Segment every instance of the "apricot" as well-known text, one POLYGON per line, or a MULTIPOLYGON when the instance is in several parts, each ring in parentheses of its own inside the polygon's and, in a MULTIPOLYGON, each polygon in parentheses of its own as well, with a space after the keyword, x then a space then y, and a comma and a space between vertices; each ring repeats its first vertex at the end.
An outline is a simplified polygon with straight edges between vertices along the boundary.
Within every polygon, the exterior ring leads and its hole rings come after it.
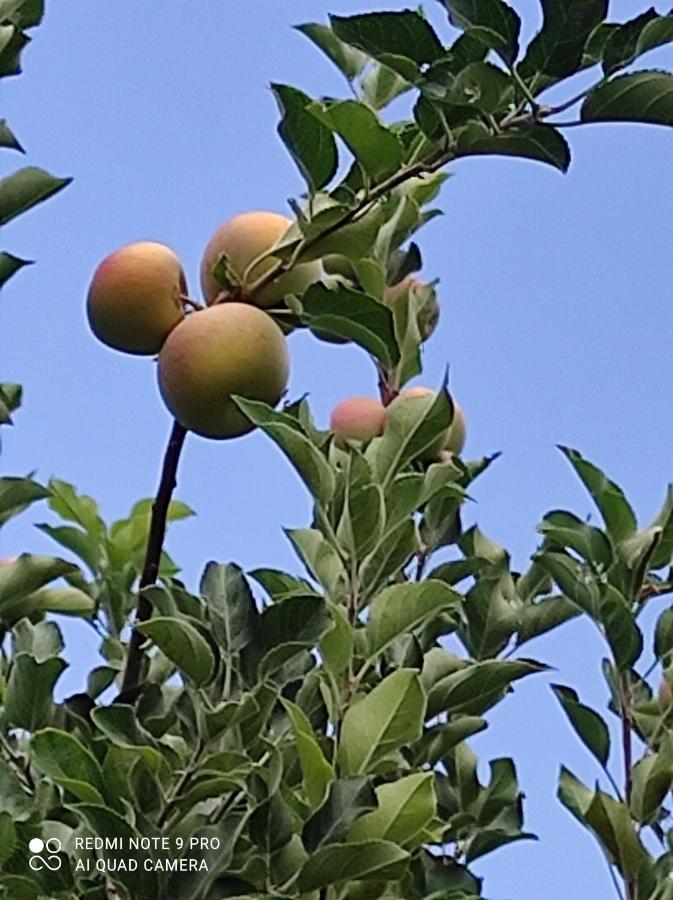
MULTIPOLYGON (((252 284, 276 265, 279 258, 272 256, 266 257, 246 272, 253 261, 276 245, 293 223, 289 218, 276 213, 264 211, 253 211, 234 216, 218 228, 208 243, 202 260, 200 273, 202 290, 207 304, 211 305, 227 291, 216 279, 213 272, 220 259, 224 256, 230 269, 240 284, 240 294, 236 295, 236 285, 232 286, 231 292, 234 298, 244 300, 252 284)), ((252 302, 257 306, 265 308, 282 305, 284 298, 291 294, 301 295, 309 285, 317 281, 323 276, 322 264, 318 260, 297 265, 290 271, 280 276, 255 295, 252 302)))
POLYGON ((137 355, 152 355, 158 353, 167 336, 184 316, 181 297, 187 293, 186 283, 180 260, 170 248, 160 243, 145 241, 130 244, 117 250, 104 259, 95 272, 87 295, 87 313, 90 327, 97 338, 111 348, 137 355))
POLYGON ((410 291, 414 290, 418 292, 424 300, 418 309, 417 322, 422 341, 427 341, 435 331, 440 318, 440 307, 435 289, 432 285, 411 273, 398 283, 387 288, 384 294, 384 302, 393 309, 397 302, 410 291))
POLYGON ((254 427, 232 401, 230 396, 235 395, 276 405, 285 390, 289 374, 289 356, 285 339, 280 329, 269 315, 250 304, 230 302, 191 313, 171 333, 159 355, 158 375, 160 392, 169 410, 184 427, 205 437, 220 439, 236 437, 251 431, 254 427))
POLYGON ((384 427, 386 414, 384 406, 379 400, 368 397, 352 397, 341 401, 332 411, 330 422, 330 429, 336 434, 337 442, 342 443, 346 440, 369 440, 382 434, 384 427))
MULTIPOLYGON (((401 421, 406 418, 415 421, 420 420, 427 412, 435 400, 436 392, 429 388, 421 386, 417 386, 401 392, 388 408, 387 413, 387 421, 397 419, 401 421)), ((466 422, 463 410, 454 400, 454 418, 445 435, 440 435, 424 454, 423 458, 428 461, 436 459, 446 461, 445 451, 458 455, 462 452, 466 438, 466 422)))

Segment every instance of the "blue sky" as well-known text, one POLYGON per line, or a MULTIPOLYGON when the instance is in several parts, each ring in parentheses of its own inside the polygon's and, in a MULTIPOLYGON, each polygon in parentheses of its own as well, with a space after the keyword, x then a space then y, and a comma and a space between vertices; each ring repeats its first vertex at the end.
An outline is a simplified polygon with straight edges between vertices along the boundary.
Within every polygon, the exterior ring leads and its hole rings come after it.
MULTIPOLYGON (((96 498, 108 520, 126 514, 135 500, 153 493, 170 420, 158 397, 153 361, 119 355, 97 344, 85 326, 84 299, 90 275, 104 254, 139 238, 165 241, 181 255, 194 294, 201 252, 214 228, 233 213, 253 208, 286 209, 286 200, 303 190, 298 174, 276 135, 277 114, 269 82, 294 84, 314 94, 346 94, 337 71, 290 25, 341 14, 405 7, 405 3, 353 0, 231 3, 220 0, 166 3, 159 0, 72 0, 52 4, 25 57, 25 75, 3 83, 3 113, 29 152, 27 161, 75 178, 67 191, 4 229, 5 249, 38 260, 4 290, 1 299, 0 378, 24 383, 26 404, 13 431, 3 433, 2 472, 56 475, 96 498)), ((567 177, 534 163, 494 159, 460 161, 440 198, 445 215, 429 224, 422 237, 426 276, 441 279, 442 323, 425 354, 426 384, 437 385, 450 362, 452 389, 469 417, 468 457, 502 450, 503 457, 475 487, 472 520, 510 551, 521 568, 536 545, 535 526, 550 508, 568 508, 585 517, 591 506, 555 444, 575 446, 623 485, 644 523, 656 514, 673 471, 671 450, 673 294, 671 236, 673 133, 665 128, 596 125, 569 132, 575 160, 567 177)), ((603 709, 607 697, 600 673, 601 647, 586 623, 574 623, 530 646, 527 652, 557 668, 551 676, 525 682, 491 715, 491 728, 473 742, 482 759, 514 755, 525 794, 528 826, 541 840, 505 848, 477 864, 491 900, 606 900, 614 895, 599 849, 554 799, 560 762, 590 784, 599 774, 568 728, 547 683, 573 684, 585 701, 603 709)), ((177 492, 199 515, 174 527, 168 545, 191 587, 208 559, 299 569, 281 528, 306 525, 310 504, 302 486, 274 446, 259 433, 236 442, 220 443, 189 437, 177 492)), ((291 337, 293 395, 309 392, 316 419, 326 425, 330 408, 345 396, 376 391, 373 369, 361 351, 318 343, 305 333, 291 337)), ((47 518, 41 507, 1 531, 0 554, 56 551, 32 525, 47 518)), ((80 690, 96 649, 88 628, 67 623, 71 667, 62 681, 66 690, 80 690)), ((611 14, 624 19, 646 9, 642 0, 614 0, 611 14)), ((540 22, 537 3, 517 2, 530 35, 540 22)), ((673 50, 666 48, 648 56, 647 66, 673 68, 673 50)), ((445 37, 449 30, 439 3, 427 4, 430 17, 445 37)), ((0 172, 9 172, 20 160, 4 152, 0 172)))

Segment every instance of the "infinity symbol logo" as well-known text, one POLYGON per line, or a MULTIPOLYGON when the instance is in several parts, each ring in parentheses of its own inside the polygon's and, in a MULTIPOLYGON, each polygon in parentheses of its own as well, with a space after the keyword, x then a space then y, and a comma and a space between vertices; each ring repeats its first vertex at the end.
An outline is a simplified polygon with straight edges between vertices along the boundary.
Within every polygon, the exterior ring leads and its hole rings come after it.
POLYGON ((62 860, 56 855, 62 850, 62 844, 57 838, 50 838, 45 842, 38 838, 33 838, 29 843, 29 849, 34 855, 29 858, 29 867, 34 871, 39 871, 45 868, 51 871, 58 871, 62 865, 62 860), (49 854, 46 858, 40 855, 45 851, 49 854))

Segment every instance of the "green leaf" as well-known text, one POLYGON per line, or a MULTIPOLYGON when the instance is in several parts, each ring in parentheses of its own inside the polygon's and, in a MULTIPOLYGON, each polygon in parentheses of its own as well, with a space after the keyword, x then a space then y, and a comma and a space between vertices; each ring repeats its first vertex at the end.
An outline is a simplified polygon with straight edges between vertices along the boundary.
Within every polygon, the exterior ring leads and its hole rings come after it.
POLYGON ((437 803, 434 787, 434 776, 432 772, 421 772, 404 777, 388 784, 384 784, 376 789, 378 805, 376 810, 358 818, 352 826, 349 833, 349 841, 388 840, 408 850, 421 846, 425 839, 425 831, 435 817, 437 803))
POLYGON ((600 840, 624 877, 629 879, 635 877, 643 864, 649 857, 635 830, 629 809, 624 803, 619 803, 602 791, 596 790, 591 803, 585 814, 587 824, 600 840))
POLYGON ((536 124, 519 126, 516 130, 510 129, 496 136, 482 123, 472 122, 459 131, 457 143, 457 156, 462 157, 478 155, 496 155, 520 157, 548 164, 564 173, 568 170, 571 159, 570 150, 566 140, 557 129, 547 125, 536 124))
POLYGON ((297 885, 301 892, 313 891, 340 881, 367 880, 375 879, 385 881, 399 878, 403 875, 410 855, 390 841, 369 841, 361 843, 330 844, 319 849, 309 858, 300 871, 297 885))
POLYGON ((5 119, 0 119, 0 148, 13 149, 24 154, 26 152, 9 127, 5 119))
POLYGON ((0 21, 11 21, 22 29, 28 29, 37 26, 42 20, 44 13, 44 0, 0 0, 0 21))
POLYGON ((364 100, 375 110, 383 109, 394 99, 412 88, 411 84, 390 67, 380 62, 375 62, 367 71, 361 81, 361 89, 364 100))
POLYGON ((670 791, 673 778, 673 749, 670 734, 665 734, 656 754, 650 753, 645 756, 632 768, 632 790, 630 807, 635 819, 642 824, 650 824, 659 817, 662 805, 670 791))
POLYGON ((369 598, 385 585, 389 579, 404 569, 419 548, 419 541, 416 524, 412 519, 400 521, 392 530, 387 532, 379 544, 363 563, 361 571, 361 580, 364 598, 369 598))
POLYGON ((399 360, 400 353, 395 334, 393 315, 390 309, 378 300, 362 292, 340 285, 332 290, 321 284, 313 284, 303 296, 301 320, 315 332, 323 332, 352 341, 362 347, 388 367, 394 366, 399 360))
POLYGON ((6 716, 14 726, 33 732, 49 723, 52 715, 52 696, 55 683, 67 667, 67 663, 60 658, 52 657, 40 662, 27 653, 19 653, 13 660, 4 700, 6 716))
POLYGON ((48 497, 49 493, 44 487, 30 478, 12 477, 0 478, 0 527, 10 519, 24 510, 33 503, 48 497))
POLYGON ((0 77, 17 75, 21 73, 21 55, 22 51, 29 42, 30 39, 16 26, 10 24, 8 25, 0 25, 0 77))
POLYGON ((287 529, 286 533, 294 548, 306 567, 310 575, 331 595, 335 593, 344 574, 344 567, 335 549, 326 540, 318 529, 287 529))
POLYGON ((581 118, 583 122, 635 122, 673 126, 673 74, 653 70, 620 75, 601 85, 588 95, 581 108, 581 118))
POLYGON ((0 758, 0 810, 8 812, 15 822, 23 822, 31 817, 33 806, 33 797, 23 787, 15 771, 5 759, 0 758))
POLYGON ((535 562, 551 576, 569 601, 573 603, 581 610, 593 618, 597 617, 599 609, 599 596, 597 587, 588 568, 566 554, 547 551, 543 551, 535 556, 535 562))
POLYGON ((339 39, 350 45, 357 47, 373 58, 385 61, 395 57, 411 60, 419 66, 431 63, 442 57, 446 52, 439 39, 427 20, 417 12, 410 10, 399 12, 378 12, 346 17, 334 16, 330 17, 333 30, 339 39))
POLYGON ((391 409, 386 429, 383 436, 372 441, 367 451, 367 458, 382 484, 386 487, 395 475, 412 461, 430 453, 450 426, 453 418, 453 403, 448 393, 442 388, 431 402, 402 406, 398 412, 391 409))
POLYGON ((530 675, 544 672, 547 667, 539 663, 527 660, 486 660, 460 669, 439 680, 430 690, 428 700, 428 716, 434 716, 442 712, 448 712, 454 715, 462 714, 478 716, 499 701, 513 682, 530 675))
POLYGON ((99 507, 93 499, 84 495, 78 495, 74 486, 65 482, 52 478, 49 483, 50 498, 49 505, 50 509, 62 518, 68 521, 72 521, 84 528, 87 532, 97 535, 102 538, 106 532, 105 524, 99 514, 99 507))
POLYGON ((367 55, 340 40, 329 26, 313 23, 307 23, 295 27, 307 37, 329 57, 349 81, 353 81, 361 72, 367 64, 367 55))
POLYGON ((394 174, 401 166, 404 160, 404 151, 401 141, 393 131, 383 125, 375 113, 366 105, 354 100, 346 100, 318 106, 313 108, 314 115, 340 136, 364 171, 375 184, 382 181, 389 175, 394 174))
POLYGON ((555 79, 563 78, 576 72, 581 68, 585 47, 591 34, 597 26, 606 19, 608 8, 608 0, 542 0, 544 19, 542 28, 530 44, 524 59, 519 65, 518 70, 521 77, 527 80, 532 79, 531 86, 533 90, 546 86, 539 76, 548 76, 555 79))
POLYGON ((354 452, 348 455, 348 481, 346 487, 343 508, 336 531, 337 542, 352 561, 360 561, 375 547, 382 536, 385 517, 385 510, 383 494, 381 487, 371 482, 371 473, 365 459, 354 452), (357 475, 362 468, 364 475, 357 475))
POLYGON ((386 677, 367 695, 350 706, 344 718, 338 752, 338 763, 341 774, 354 775, 372 771, 378 761, 399 748, 418 739, 421 734, 426 704, 426 700, 417 671, 410 669, 399 669, 386 677))
POLYGON ((332 179, 336 173, 338 165, 338 155, 336 143, 330 129, 307 109, 313 102, 311 98, 296 88, 276 83, 271 85, 277 101, 282 117, 278 130, 280 136, 300 170, 312 194, 326 186, 332 179))
POLYGON ((610 750, 610 738, 608 729, 602 718, 593 710, 580 702, 577 694, 573 689, 560 685, 551 685, 552 689, 576 732, 585 745, 604 768, 607 764, 610 750))
POLYGON ((315 499, 322 504, 328 503, 334 493, 335 479, 333 471, 325 457, 306 435, 297 421, 291 415, 275 411, 265 403, 250 400, 240 397, 234 397, 235 403, 250 420, 264 431, 281 449, 293 465, 315 499))
POLYGON ((617 665, 622 670, 632 667, 641 655, 643 648, 643 640, 642 635, 635 621, 635 617, 626 600, 619 591, 610 584, 602 585, 601 592, 600 619, 603 625, 617 665))
POLYGON ((16 829, 11 814, 4 811, 0 813, 0 869, 3 869, 8 861, 12 856, 16 849, 17 841, 16 829))
POLYGON ((647 530, 661 529, 661 538, 650 560, 650 569, 655 570, 670 564, 673 559, 673 485, 669 484, 666 497, 661 511, 647 530))
POLYGON ((334 772, 332 767, 327 761, 316 739, 310 722, 305 713, 298 706, 283 698, 281 700, 290 720, 296 743, 297 751, 302 771, 304 792, 312 808, 317 808, 323 802, 330 784, 334 778, 334 772))
POLYGON ((307 820, 302 833, 304 845, 309 852, 313 852, 320 846, 344 841, 353 822, 364 813, 376 808, 377 800, 369 778, 364 776, 356 776, 332 782, 329 788, 329 794, 323 805, 307 820))
POLYGON ((280 794, 276 793, 256 808, 250 818, 250 836, 254 842, 267 856, 287 845, 293 836, 293 819, 287 807, 280 794))
MULTIPOLYGON (((50 582, 62 576, 74 574, 78 571, 76 567, 62 559, 39 555, 23 554, 0 567, 0 618, 13 618, 25 609, 22 605, 27 603, 27 598, 50 582)), ((29 614, 27 606, 24 611, 29 614)))
POLYGON ((53 728, 48 728, 36 733, 31 743, 31 759, 36 768, 59 785, 63 787, 82 801, 102 804, 105 787, 101 767, 93 755, 75 736, 53 728))
POLYGON ((615 559, 611 542, 601 530, 586 523, 573 514, 562 510, 549 512, 538 527, 538 531, 549 540, 559 544, 563 547, 572 549, 587 561, 601 567, 607 572, 615 559))
POLYGON ((374 660, 381 653, 399 636, 409 633, 436 616, 439 612, 451 609, 457 612, 460 606, 461 598, 459 594, 440 581, 427 580, 421 583, 410 583, 391 586, 376 596, 371 606, 370 616, 366 625, 367 650, 370 660, 374 660))
POLYGON ((57 193, 72 182, 72 178, 56 178, 40 168, 32 167, 25 167, 7 177, 0 180, 0 226, 6 224, 14 218, 57 193))
POLYGON ((657 658, 661 661, 666 669, 673 659, 673 608, 669 608, 661 612, 656 624, 654 639, 654 652, 657 658))
POLYGON ((577 616, 580 611, 565 597, 544 597, 539 601, 528 605, 521 610, 519 619, 517 643, 518 646, 555 628, 577 616))
POLYGON ((342 605, 328 604, 334 624, 333 628, 323 636, 320 645, 320 653, 326 667, 333 676, 338 676, 344 673, 352 657, 354 642, 354 633, 348 620, 346 611, 342 605))
POLYGON ((1 252, 0 255, 0 288, 9 281, 9 279, 25 266, 29 266, 33 264, 31 259, 21 259, 17 256, 14 256, 10 253, 1 252))
POLYGON ((137 625, 138 630, 155 643, 172 662, 198 686, 206 684, 213 676, 215 668, 215 659, 210 645, 194 626, 183 620, 170 617, 157 617, 137 625))
POLYGON ((513 64, 518 56, 521 21, 516 12, 502 0, 439 0, 447 8, 451 23, 455 26, 469 31, 470 36, 477 39, 494 51, 509 65, 513 64))
POLYGON ((650 50, 670 42, 673 38, 673 15, 658 15, 654 8, 650 9, 631 20, 614 28, 611 32, 604 46, 602 58, 603 69, 606 75, 610 75, 633 62, 637 58, 650 50))
POLYGON ((0 383, 0 425, 7 424, 12 424, 11 414, 20 407, 22 400, 22 389, 21 385, 13 383, 0 383))
POLYGON ((206 565, 200 586, 200 592, 205 599, 209 613, 213 636, 219 647, 229 654, 237 653, 254 641, 258 617, 256 604, 249 585, 240 568, 232 564, 222 565, 212 562, 206 565))

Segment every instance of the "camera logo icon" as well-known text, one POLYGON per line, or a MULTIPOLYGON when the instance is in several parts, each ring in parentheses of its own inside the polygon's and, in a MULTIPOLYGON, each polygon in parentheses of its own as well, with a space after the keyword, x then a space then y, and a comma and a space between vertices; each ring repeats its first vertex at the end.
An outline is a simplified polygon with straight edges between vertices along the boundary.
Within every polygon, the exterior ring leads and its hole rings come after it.
POLYGON ((57 854, 61 851, 62 847, 61 841, 55 838, 50 838, 46 842, 39 838, 33 838, 29 843, 29 849, 32 855, 29 859, 29 866, 34 871, 39 871, 46 869, 56 872, 62 867, 62 861, 57 854))

